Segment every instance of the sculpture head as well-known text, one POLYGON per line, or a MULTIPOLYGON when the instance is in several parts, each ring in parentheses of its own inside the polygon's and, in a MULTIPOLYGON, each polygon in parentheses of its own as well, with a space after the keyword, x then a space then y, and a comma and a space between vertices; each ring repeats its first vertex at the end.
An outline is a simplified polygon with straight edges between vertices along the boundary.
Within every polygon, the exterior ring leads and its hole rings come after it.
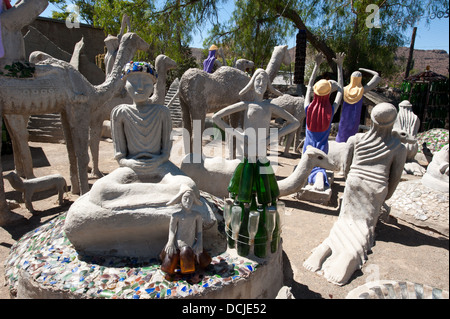
POLYGON ((267 89, 272 93, 278 96, 284 95, 280 91, 276 90, 272 85, 270 81, 269 76, 264 69, 257 69, 249 82, 238 94, 242 97, 243 95, 253 89, 254 95, 254 100, 261 101, 263 98, 264 94, 267 89))
POLYGON ((350 104, 354 104, 359 101, 360 101, 364 93, 364 89, 362 83, 361 84, 362 79, 362 75, 360 71, 356 71, 352 73, 350 80, 350 84, 344 88, 344 101, 350 104))
POLYGON ((104 41, 106 47, 108 51, 113 52, 118 49, 119 45, 120 42, 118 37, 117 36, 109 35, 108 36, 104 41))
POLYGON ((144 62, 131 62, 127 63, 123 69, 122 76, 122 80, 126 81, 125 88, 132 99, 135 103, 139 103, 146 102, 153 92, 155 83, 157 78, 157 75, 155 70, 151 64, 144 62))
POLYGON ((189 212, 194 204, 201 206, 203 205, 199 198, 199 194, 197 194, 195 190, 189 187, 189 186, 184 185, 180 187, 180 190, 177 195, 176 195, 166 204, 167 206, 176 204, 181 203, 182 207, 189 212))
POLYGON ((325 96, 330 94, 331 92, 331 83, 327 80, 324 79, 320 80, 315 84, 313 88, 314 92, 315 95, 320 96, 325 96))
POLYGON ((389 103, 381 103, 376 105, 373 109, 371 113, 371 119, 374 124, 380 127, 392 127, 394 124, 396 120, 397 116, 397 111, 394 105, 393 105, 389 103))
POLYGON ((411 101, 405 100, 403 101, 399 104, 399 108, 400 107, 407 109, 412 109, 412 104, 409 102, 411 101))

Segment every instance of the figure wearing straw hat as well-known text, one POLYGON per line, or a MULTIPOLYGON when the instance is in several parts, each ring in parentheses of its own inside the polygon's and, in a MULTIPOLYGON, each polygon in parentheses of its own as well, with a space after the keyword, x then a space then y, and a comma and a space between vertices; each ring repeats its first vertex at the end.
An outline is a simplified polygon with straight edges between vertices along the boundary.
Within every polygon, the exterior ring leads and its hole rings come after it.
MULTIPOLYGON (((322 53, 315 55, 315 65, 307 89, 305 100, 306 127, 305 131, 306 135, 303 150, 304 153, 308 145, 312 146, 328 153, 328 139, 331 127, 332 119, 338 108, 342 98, 343 86, 343 81, 342 66, 345 54, 340 52, 334 60, 337 64, 338 68, 338 82, 324 79, 320 80, 313 86, 319 65, 324 61, 324 57, 322 53), (329 99, 331 92, 338 90, 334 103, 332 105, 329 99), (311 90, 314 94, 313 102, 310 102, 311 90)), ((308 178, 308 184, 314 184, 314 189, 321 191, 330 186, 328 180, 325 170, 319 167, 314 167, 308 178)))
POLYGON ((373 75, 372 79, 364 86, 361 83, 362 77, 362 73, 358 71, 353 72, 351 76, 350 84, 344 88, 343 99, 344 100, 341 113, 338 133, 336 137, 336 142, 341 143, 346 142, 349 137, 354 135, 358 132, 359 128, 363 98, 364 93, 366 93, 372 90, 377 86, 381 79, 381 78, 377 72, 371 70, 360 68, 359 71, 364 71, 373 75))

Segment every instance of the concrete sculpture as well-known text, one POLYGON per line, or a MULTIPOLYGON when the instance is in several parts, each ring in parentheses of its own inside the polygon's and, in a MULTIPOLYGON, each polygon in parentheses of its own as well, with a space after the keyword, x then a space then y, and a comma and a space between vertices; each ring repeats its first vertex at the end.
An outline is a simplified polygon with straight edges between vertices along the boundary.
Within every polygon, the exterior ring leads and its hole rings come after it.
MULTIPOLYGON (((176 209, 165 204, 170 201, 182 190, 190 189, 200 201, 199 192, 194 182, 169 160, 172 143, 170 136, 172 128, 170 112, 165 106, 148 102, 158 75, 150 64, 141 62, 130 62, 124 68, 123 79, 126 89, 133 101, 133 105, 120 105, 113 109, 111 116, 111 124, 115 155, 120 167, 95 182, 90 192, 78 199, 70 208, 65 226, 66 234, 79 251, 106 254, 133 254, 141 256, 152 255, 157 257, 163 245, 161 241, 166 240, 170 217, 176 209)), ((201 207, 195 204, 192 209, 198 211, 203 216, 205 229, 216 223, 211 210, 206 203, 201 207)))
POLYGON ((282 93, 273 88, 269 80, 269 76, 265 70, 261 69, 257 69, 246 87, 239 92, 240 97, 247 96, 246 100, 231 105, 219 111, 213 115, 213 120, 218 127, 225 131, 233 128, 222 119, 235 113, 244 112, 244 116, 243 131, 233 130, 236 138, 243 142, 244 152, 244 157, 256 157, 258 155, 266 156, 266 149, 270 142, 269 129, 270 122, 272 118, 277 117, 284 119, 288 124, 278 131, 278 137, 284 136, 297 129, 300 124, 296 118, 282 108, 271 103, 271 100, 263 100, 264 94, 268 88, 271 93, 281 96, 282 93), (255 140, 251 139, 247 133, 249 129, 256 133, 255 140), (253 154, 249 154, 249 147, 255 146, 253 154))
POLYGON ((449 145, 447 144, 440 150, 434 154, 431 162, 428 166, 426 172, 422 178, 422 183, 427 186, 438 191, 443 192, 449 192, 449 145))
MULTIPOLYGON (((23 37, 21 32, 22 28, 29 24, 40 14, 44 11, 48 4, 47 0, 38 0, 36 1, 24 0, 12 6, 9 1, 1 1, 0 8, 0 83, 0 115, 3 116, 4 101, 2 95, 3 95, 5 75, 20 76, 31 76, 33 72, 32 65, 22 63, 26 61, 23 37), (18 66, 23 71, 14 70, 14 66, 18 66)), ((0 211, 5 212, 9 211, 4 196, 3 178, 0 182, 0 211)), ((7 216, 0 216, 0 223, 7 219, 7 216)), ((23 120, 21 117, 19 120, 23 120)))
MULTIPOLYGON (((92 157, 92 175, 96 177, 102 177, 103 175, 99 167, 99 145, 102 135, 103 124, 105 120, 110 120, 111 111, 116 105, 127 103, 132 103, 128 94, 125 98, 115 96, 93 112, 91 116, 90 129, 89 144, 92 157)), ((158 55, 155 60, 155 65, 158 78, 155 86, 154 93, 150 98, 150 103, 164 105, 164 101, 166 92, 166 88, 165 88, 167 76, 167 72, 177 66, 176 62, 164 55, 158 55)))
POLYGON ((138 49, 144 50, 148 48, 148 44, 135 34, 128 33, 123 36, 113 72, 102 85, 92 86, 84 77, 67 62, 51 58, 46 54, 34 53, 32 61, 36 62, 36 70, 33 77, 25 79, 5 77, 0 77, 0 98, 2 106, 2 114, 40 114, 60 112, 69 155, 72 192, 84 194, 89 190, 87 171, 87 167, 89 160, 88 150, 89 136, 89 124, 91 112, 102 105, 121 89, 120 74, 121 66, 125 64, 125 59, 130 59, 138 49))
POLYGON ((209 49, 208 55, 206 59, 204 60, 203 65, 203 71, 207 72, 208 73, 213 73, 216 69, 221 67, 222 63, 217 59, 217 54, 221 54, 223 61, 223 65, 226 66, 226 61, 224 57, 222 48, 219 49, 216 45, 212 45, 209 49))
POLYGON ((374 242, 374 231, 384 202, 391 197, 400 181, 406 157, 406 149, 401 140, 405 138, 405 133, 392 130, 397 114, 396 108, 392 104, 382 103, 375 106, 371 113, 372 125, 368 132, 350 137, 347 142, 348 162, 345 167, 346 177, 346 184, 338 219, 332 228, 329 235, 318 247, 313 250, 312 255, 304 262, 304 267, 314 272, 321 270, 327 280, 338 285, 342 285, 348 282, 355 271, 361 268, 374 242))
MULTIPOLYGON (((250 82, 250 77, 244 72, 235 68, 226 66, 222 66, 218 70, 211 74, 199 69, 192 68, 186 71, 180 79, 179 96, 183 119, 183 126, 186 129, 190 139, 184 140, 184 146, 187 154, 192 151, 192 140, 201 140, 201 135, 205 128, 205 123, 206 113, 215 112, 234 103, 241 101, 241 97, 238 93, 250 82), (197 119, 200 125, 199 130, 193 130, 193 124, 197 119)), ((273 79, 282 63, 289 65, 290 59, 286 46, 278 46, 274 48, 272 57, 266 70, 269 75, 269 79, 273 79)), ((241 117, 236 115, 232 121, 232 126, 237 127, 241 117)), ((245 95, 243 100, 249 100, 245 95)))
POLYGON ((51 190, 56 190, 58 193, 58 199, 59 205, 63 205, 63 198, 64 194, 67 190, 67 185, 65 180, 63 176, 59 174, 45 176, 24 180, 17 174, 14 172, 10 172, 3 177, 8 180, 13 188, 18 191, 22 193, 24 202, 26 207, 30 212, 35 212, 32 203, 32 198, 35 193, 40 192, 51 190))
POLYGON ((336 137, 336 142, 341 143, 346 142, 349 137, 354 135, 358 132, 361 114, 363 98, 364 93, 367 93, 375 88, 381 80, 381 78, 377 72, 371 70, 360 68, 359 70, 373 75, 372 79, 367 84, 363 86, 361 82, 362 80, 362 73, 358 71, 353 72, 350 80, 350 84, 344 87, 343 98, 344 102, 343 103, 339 125, 338 133, 336 137))
POLYGON ((245 72, 254 68, 254 62, 246 59, 239 59, 235 61, 234 67, 244 72, 245 72))
POLYGON ((405 100, 399 104, 399 109, 397 119, 394 125, 394 129, 402 130, 408 133, 411 138, 414 140, 409 143, 406 143, 405 145, 407 149, 407 156, 404 171, 404 173, 411 174, 418 176, 422 176, 426 172, 425 168, 420 165, 415 159, 419 146, 416 138, 420 127, 420 120, 417 115, 414 114, 412 110, 412 105, 409 101, 405 100))
POLYGON ((203 205, 196 197, 196 195, 191 189, 187 188, 182 190, 166 205, 171 205, 176 204, 181 201, 182 208, 179 212, 175 212, 171 217, 170 221, 168 241, 160 256, 162 261, 161 270, 165 272, 169 275, 175 275, 175 270, 179 268, 182 275, 188 274, 192 274, 196 271, 201 270, 207 267, 211 261, 211 257, 203 248, 203 225, 202 216, 197 212, 192 210, 192 204, 203 205))
POLYGON ((122 37, 125 32, 125 24, 127 27, 127 32, 130 32, 130 18, 125 13, 122 18, 121 28, 119 34, 116 36, 110 35, 104 40, 107 51, 104 58, 105 66, 105 71, 107 77, 112 71, 119 47, 120 41, 122 37))
MULTIPOLYGON (((303 150, 309 145, 318 148, 327 153, 329 148, 328 143, 329 134, 331 127, 332 119, 338 108, 342 97, 343 76, 342 71, 342 66, 345 54, 339 52, 334 60, 337 64, 338 68, 338 83, 325 80, 321 80, 314 84, 319 66, 324 60, 324 54, 320 53, 315 56, 315 65, 309 82, 307 88, 305 99, 306 129, 305 131, 306 135, 303 150), (332 90, 332 85, 337 85, 337 92, 335 100, 332 105, 329 100, 329 96, 332 90), (311 94, 314 91, 314 97, 310 104, 311 94)), ((325 169, 318 167, 313 169, 308 180, 308 184, 314 185, 312 189, 322 191, 330 187, 325 169)))

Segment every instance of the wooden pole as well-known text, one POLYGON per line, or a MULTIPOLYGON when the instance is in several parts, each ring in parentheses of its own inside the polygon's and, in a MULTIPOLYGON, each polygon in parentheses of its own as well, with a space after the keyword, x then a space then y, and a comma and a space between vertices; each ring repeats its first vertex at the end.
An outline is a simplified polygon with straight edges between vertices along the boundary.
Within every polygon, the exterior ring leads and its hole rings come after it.
POLYGON ((409 74, 411 67, 413 55, 415 39, 416 35, 417 27, 414 27, 413 30, 411 42, 409 54, 408 58, 407 65, 405 73, 405 80, 409 75, 409 74))

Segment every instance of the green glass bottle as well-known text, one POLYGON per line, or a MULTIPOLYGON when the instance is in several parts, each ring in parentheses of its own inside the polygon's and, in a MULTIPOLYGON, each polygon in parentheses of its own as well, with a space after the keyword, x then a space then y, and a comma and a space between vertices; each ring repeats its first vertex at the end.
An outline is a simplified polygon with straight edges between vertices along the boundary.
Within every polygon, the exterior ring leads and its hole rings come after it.
POLYGON ((272 202, 276 202, 280 194, 280 193, 276 177, 274 173, 273 169, 270 165, 270 162, 269 165, 268 169, 270 172, 268 175, 269 182, 272 202))
POLYGON ((244 160, 239 163, 234 172, 230 180, 228 187, 228 191, 231 193, 237 194, 239 192, 239 188, 240 182, 242 176, 242 172, 245 164, 247 161, 247 160, 245 157, 244 160))
POLYGON ((253 163, 246 161, 244 166, 243 168, 242 175, 239 188, 238 197, 239 202, 244 203, 250 203, 252 198, 252 193, 254 177, 255 163, 253 163))
POLYGON ((239 235, 236 245, 238 255, 245 257, 249 255, 250 251, 249 234, 248 229, 249 219, 249 215, 250 211, 257 211, 256 201, 256 197, 254 193, 249 197, 251 198, 250 203, 244 203, 243 218, 240 226, 239 235))
MULTIPOLYGON (((257 197, 258 203, 266 205, 272 202, 271 192, 270 187, 269 176, 267 173, 267 165, 262 163, 258 160, 257 164, 257 168, 254 173, 255 173, 254 179, 256 180, 256 187, 257 197)), ((266 163, 270 166, 269 162, 266 163)))
POLYGON ((259 213, 259 219, 258 230, 255 237, 254 249, 254 253, 256 257, 265 258, 267 255, 267 248, 266 250, 267 242, 267 233, 265 225, 266 219, 266 212, 263 205, 259 205, 257 209, 259 213))

